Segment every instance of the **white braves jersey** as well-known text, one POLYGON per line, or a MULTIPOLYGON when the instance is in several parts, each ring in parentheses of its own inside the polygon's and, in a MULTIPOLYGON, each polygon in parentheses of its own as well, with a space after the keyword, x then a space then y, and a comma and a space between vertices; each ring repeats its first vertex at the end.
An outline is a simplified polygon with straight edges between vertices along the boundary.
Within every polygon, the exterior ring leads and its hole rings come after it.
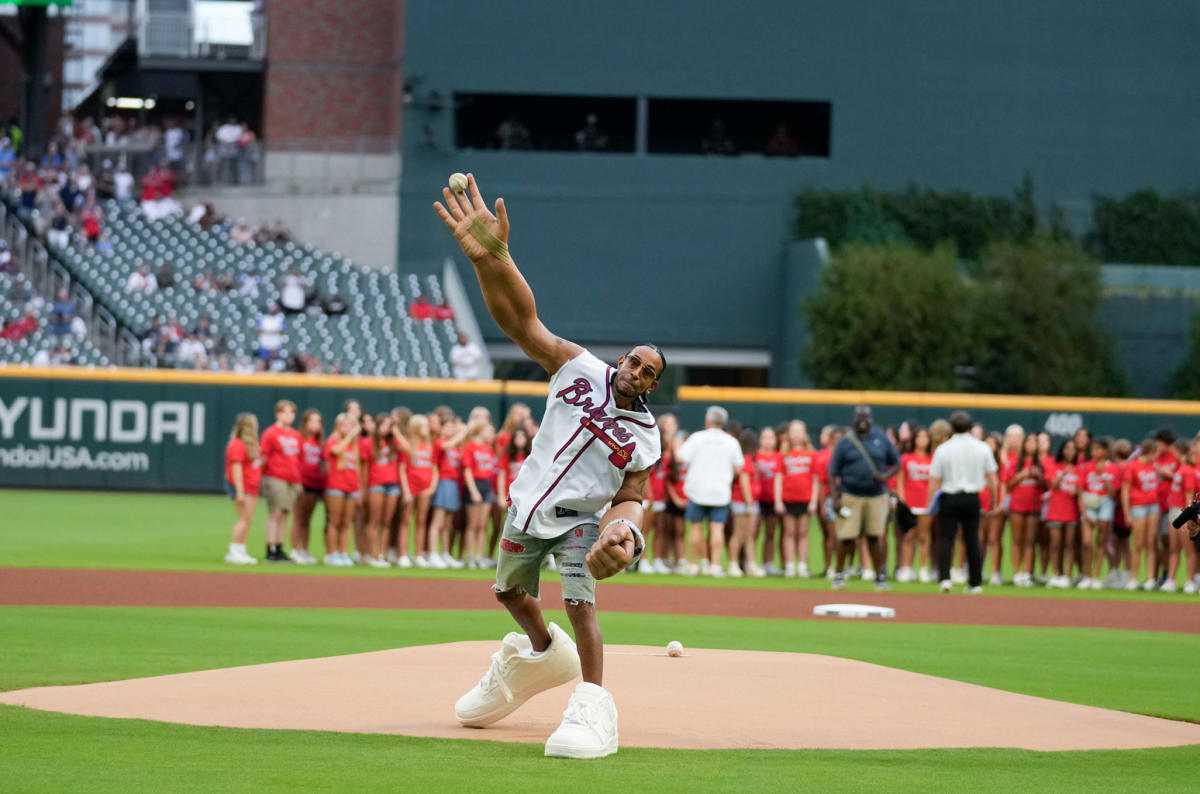
POLYGON ((555 538, 589 518, 597 520, 621 487, 626 473, 649 469, 661 458, 660 434, 649 410, 624 410, 617 407, 610 383, 615 370, 586 350, 565 364, 551 377, 545 413, 531 450, 510 488, 510 498, 516 510, 515 528, 539 538, 555 538), (579 515, 558 515, 557 509, 576 511, 579 515))

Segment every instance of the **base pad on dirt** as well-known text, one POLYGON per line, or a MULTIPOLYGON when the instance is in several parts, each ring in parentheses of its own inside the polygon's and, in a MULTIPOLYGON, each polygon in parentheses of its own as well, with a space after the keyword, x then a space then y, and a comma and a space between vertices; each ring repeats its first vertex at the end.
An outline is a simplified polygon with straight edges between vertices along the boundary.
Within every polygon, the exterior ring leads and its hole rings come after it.
POLYGON ((813 611, 814 616, 827 616, 851 618, 895 618, 895 610, 890 607, 866 605, 862 604, 840 604, 823 604, 814 606, 813 611))
MULTIPOLYGON (((1200 726, 1026 696, 841 658, 807 654, 689 648, 686 658, 668 658, 660 647, 607 646, 604 685, 615 695, 622 747, 896 749, 950 747, 1016 747, 1037 750, 1117 749, 1200 744, 1200 726)), ((454 702, 482 676, 499 642, 454 643, 76 686, 46 687, 0 693, 0 702, 66 713, 245 728, 302 729, 543 743, 558 725, 573 684, 540 693, 506 719, 484 730, 459 727, 453 711, 454 702)))

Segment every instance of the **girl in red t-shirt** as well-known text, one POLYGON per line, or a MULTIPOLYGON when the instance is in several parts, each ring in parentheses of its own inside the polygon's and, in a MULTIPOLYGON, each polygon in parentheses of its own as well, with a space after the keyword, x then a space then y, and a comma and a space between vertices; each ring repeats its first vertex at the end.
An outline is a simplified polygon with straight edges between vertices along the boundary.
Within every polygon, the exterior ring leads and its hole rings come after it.
POLYGON ((495 496, 494 486, 497 458, 494 446, 496 429, 488 422, 478 424, 472 427, 462 448, 463 478, 469 498, 466 508, 467 520, 464 538, 463 553, 468 568, 486 568, 485 554, 487 522, 495 496))
MULTIPOLYGON (((777 575, 783 573, 783 569, 776 565, 776 537, 782 538, 781 524, 783 518, 776 510, 775 497, 776 483, 782 476, 782 454, 779 450, 778 436, 773 428, 764 426, 759 435, 759 447, 755 455, 755 476, 759 511, 763 527, 762 566, 765 573, 777 575)), ((782 560, 782 552, 778 557, 782 560)))
POLYGON ((1085 579, 1079 583, 1079 589, 1100 589, 1101 556, 1096 554, 1096 543, 1105 544, 1111 527, 1114 511, 1114 496, 1120 485, 1120 472, 1117 464, 1109 460, 1110 444, 1107 439, 1097 438, 1090 442, 1090 455, 1088 461, 1079 466, 1081 519, 1080 542, 1081 565, 1085 579))
POLYGON ((433 446, 429 419, 424 415, 416 414, 409 420, 407 428, 408 451, 400 456, 400 481, 405 506, 411 506, 414 540, 414 557, 408 555, 409 517, 406 510, 401 522, 398 543, 400 553, 397 563, 397 567, 408 568, 426 559, 428 525, 431 501, 438 482, 437 470, 433 462, 433 446))
POLYGON ((224 559, 226 563, 239 564, 255 564, 259 561, 246 552, 246 541, 258 497, 262 470, 262 459, 259 451, 257 418, 251 413, 242 413, 237 416, 225 453, 225 476, 230 496, 233 500, 237 518, 234 525, 228 551, 224 559))
POLYGON ((1146 578, 1142 587, 1146 590, 1152 590, 1156 585, 1156 538, 1159 515, 1158 486, 1159 474, 1155 461, 1158 450, 1158 441, 1151 436, 1143 441, 1140 454, 1128 463, 1124 473, 1121 498, 1124 511, 1131 527, 1133 546, 1130 570, 1131 576, 1127 589, 1136 589, 1140 578, 1141 564, 1145 559, 1146 578))
POLYGON ((359 490, 359 507, 353 519, 355 550, 353 557, 356 563, 364 564, 368 562, 363 556, 370 557, 372 545, 368 531, 369 514, 368 505, 367 476, 368 466, 373 456, 374 437, 377 423, 374 415, 364 412, 360 419, 360 436, 358 440, 359 490))
POLYGON ((1019 587, 1029 587, 1033 585, 1033 541, 1041 506, 1040 494, 1044 480, 1044 471, 1038 455, 1038 440, 1035 434, 1027 434, 1024 438, 1017 456, 1005 462, 1001 474, 1001 480, 1007 493, 1009 517, 1012 528, 1012 541, 1011 552, 1014 575, 1013 584, 1019 587))
MULTIPOLYGON (((1003 584, 1002 563, 1003 533, 1007 522, 1007 515, 999 506, 1000 493, 996 494, 997 502, 993 503, 993 494, 986 486, 980 493, 981 521, 981 544, 984 553, 983 568, 985 569, 990 558, 991 572, 989 585, 998 586, 1003 584)), ((991 450, 999 472, 1002 466, 1000 456, 1005 439, 997 433, 989 433, 984 440, 991 450)))
POLYGON ((1071 555, 1080 519, 1079 498, 1081 481, 1076 463, 1077 453, 1075 441, 1071 438, 1063 442, 1054 460, 1047 466, 1048 498, 1045 523, 1049 539, 1049 556, 1053 574, 1046 585, 1051 588, 1065 588, 1070 586, 1071 555))
POLYGON ((791 420, 786 429, 786 450, 782 455, 779 473, 775 479, 774 498, 775 512, 782 517, 783 533, 782 546, 785 576, 795 575, 801 578, 808 578, 808 539, 809 511, 815 512, 821 493, 815 475, 816 453, 810 441, 805 423, 800 420, 791 420))
MULTIPOLYGON (((317 562, 308 551, 311 531, 311 519, 317 505, 323 501, 326 477, 323 453, 324 432, 321 414, 317 410, 309 409, 304 412, 300 423, 301 443, 300 459, 301 489, 295 504, 291 529, 292 556, 295 561, 302 564, 311 564, 317 562)), ((329 543, 327 514, 326 519, 326 547, 329 543)))
MULTIPOLYGON (((917 524, 902 537, 899 552, 899 565, 895 574, 897 582, 913 582, 917 577, 915 569, 918 550, 922 553, 926 551, 926 543, 933 519, 929 512, 929 496, 928 489, 929 475, 932 458, 932 444, 929 432, 925 427, 914 426, 910 450, 901 456, 900 470, 897 476, 897 490, 904 501, 917 517, 917 524)), ((922 568, 930 568, 931 562, 926 556, 922 568)))
POLYGON ((729 561, 728 572, 730 576, 740 577, 746 574, 761 575, 761 569, 753 563, 754 540, 753 531, 756 520, 754 513, 754 462, 753 455, 757 446, 757 434, 752 430, 743 430, 738 438, 743 456, 743 465, 734 478, 732 490, 731 513, 732 528, 729 545, 729 561), (742 552, 747 552, 750 560, 745 571, 741 565, 742 552))
POLYGON ((354 564, 348 553, 350 528, 359 504, 360 481, 359 464, 361 429, 359 422, 346 413, 337 415, 333 432, 325 445, 324 454, 326 465, 326 507, 328 519, 328 535, 331 541, 324 559, 326 565, 338 567, 350 567, 354 564))
POLYGON ((384 568, 391 566, 385 557, 387 529, 390 525, 400 499, 402 489, 399 483, 399 458, 402 440, 394 420, 390 414, 379 414, 375 419, 375 430, 368 449, 370 456, 366 461, 368 526, 367 535, 368 547, 364 562, 371 567, 384 568))
POLYGON ((462 506, 461 492, 462 478, 462 454, 461 447, 471 426, 455 418, 443 421, 440 437, 433 442, 433 462, 438 472, 438 485, 433 497, 431 517, 428 536, 428 550, 422 566, 422 560, 417 560, 418 567, 445 568, 463 568, 464 564, 449 554, 454 532, 453 520, 455 515, 462 506), (440 552, 444 528, 448 530, 445 534, 445 550, 440 552))
MULTIPOLYGON (((1178 463, 1174 471, 1168 494, 1168 518, 1173 521, 1191 501, 1197 489, 1195 462, 1191 454, 1192 443, 1181 438, 1174 442, 1174 453, 1178 463)), ((1181 551, 1186 547, 1193 550, 1189 555, 1189 564, 1187 568, 1187 581, 1191 582, 1195 544, 1187 542, 1182 532, 1171 531, 1168 540, 1168 551, 1166 571, 1166 577, 1160 589, 1164 592, 1175 592, 1177 587, 1176 580, 1181 551)))
MULTIPOLYGON (((683 493, 683 486, 686 470, 674 453, 680 444, 678 419, 672 414, 666 413, 659 417, 658 424, 660 430, 662 457, 658 466, 663 482, 665 499, 655 536, 653 549, 655 558, 663 561, 663 567, 672 556, 676 562, 673 570, 677 573, 684 573, 689 569, 684 549, 684 526, 683 515, 687 500, 683 493)), ((655 569, 661 572, 661 567, 655 569)))
POLYGON ((828 470, 833 450, 841 436, 841 429, 835 425, 828 425, 822 428, 819 439, 822 448, 817 452, 815 463, 817 471, 817 477, 823 497, 819 506, 819 524, 824 536, 825 578, 833 579, 835 566, 831 563, 835 560, 836 546, 836 521, 829 483, 828 470))

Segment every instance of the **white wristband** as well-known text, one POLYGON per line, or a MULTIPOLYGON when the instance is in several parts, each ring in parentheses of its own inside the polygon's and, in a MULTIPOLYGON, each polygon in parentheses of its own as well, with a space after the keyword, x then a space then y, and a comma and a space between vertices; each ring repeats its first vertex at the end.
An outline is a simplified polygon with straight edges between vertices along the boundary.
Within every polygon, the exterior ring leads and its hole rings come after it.
POLYGON ((621 524, 627 526, 631 531, 634 536, 635 541, 635 545, 633 557, 628 567, 636 565, 644 552, 645 540, 640 528, 630 520, 625 518, 615 518, 607 523, 601 531, 598 540, 604 536, 608 529, 617 524, 621 524))

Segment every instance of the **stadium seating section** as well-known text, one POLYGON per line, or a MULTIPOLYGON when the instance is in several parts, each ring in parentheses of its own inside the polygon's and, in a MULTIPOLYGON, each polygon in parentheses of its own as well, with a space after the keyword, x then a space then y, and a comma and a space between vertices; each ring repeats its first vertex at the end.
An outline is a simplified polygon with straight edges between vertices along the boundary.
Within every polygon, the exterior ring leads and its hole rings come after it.
MULTIPOLYGON (((39 326, 37 331, 16 342, 0 341, 0 359, 9 364, 31 364, 38 352, 52 347, 54 341, 49 332, 51 303, 48 299, 37 313, 39 326)), ((89 339, 77 340, 71 338, 70 347, 74 353, 78 364, 84 366, 111 366, 110 360, 99 351, 89 339)), ((22 282, 32 291, 34 287, 23 274, 11 275, 0 272, 0 296, 6 295, 15 281, 22 282)))
POLYGON ((149 328, 153 317, 178 317, 181 327, 190 328, 203 316, 209 316, 215 333, 225 335, 234 354, 254 354, 257 348, 256 318, 278 295, 278 282, 293 266, 324 295, 341 295, 349 309, 339 316, 301 314, 289 316, 283 358, 299 353, 314 354, 323 366, 337 365, 341 373, 419 377, 451 377, 447 353, 456 336, 454 321, 415 321, 408 315, 408 305, 422 292, 436 305, 444 299, 437 277, 367 271, 337 254, 328 255, 308 246, 291 243, 237 244, 220 228, 204 230, 178 217, 150 223, 137 208, 121 208, 112 201, 103 204, 112 253, 102 254, 69 246, 50 248, 51 254, 129 329, 139 334, 149 328), (218 275, 231 270, 236 276, 253 270, 262 281, 257 297, 239 292, 195 291, 191 283, 210 269, 218 275), (150 294, 128 294, 125 288, 128 277, 143 263, 155 273, 164 261, 173 267, 177 286, 150 294))

